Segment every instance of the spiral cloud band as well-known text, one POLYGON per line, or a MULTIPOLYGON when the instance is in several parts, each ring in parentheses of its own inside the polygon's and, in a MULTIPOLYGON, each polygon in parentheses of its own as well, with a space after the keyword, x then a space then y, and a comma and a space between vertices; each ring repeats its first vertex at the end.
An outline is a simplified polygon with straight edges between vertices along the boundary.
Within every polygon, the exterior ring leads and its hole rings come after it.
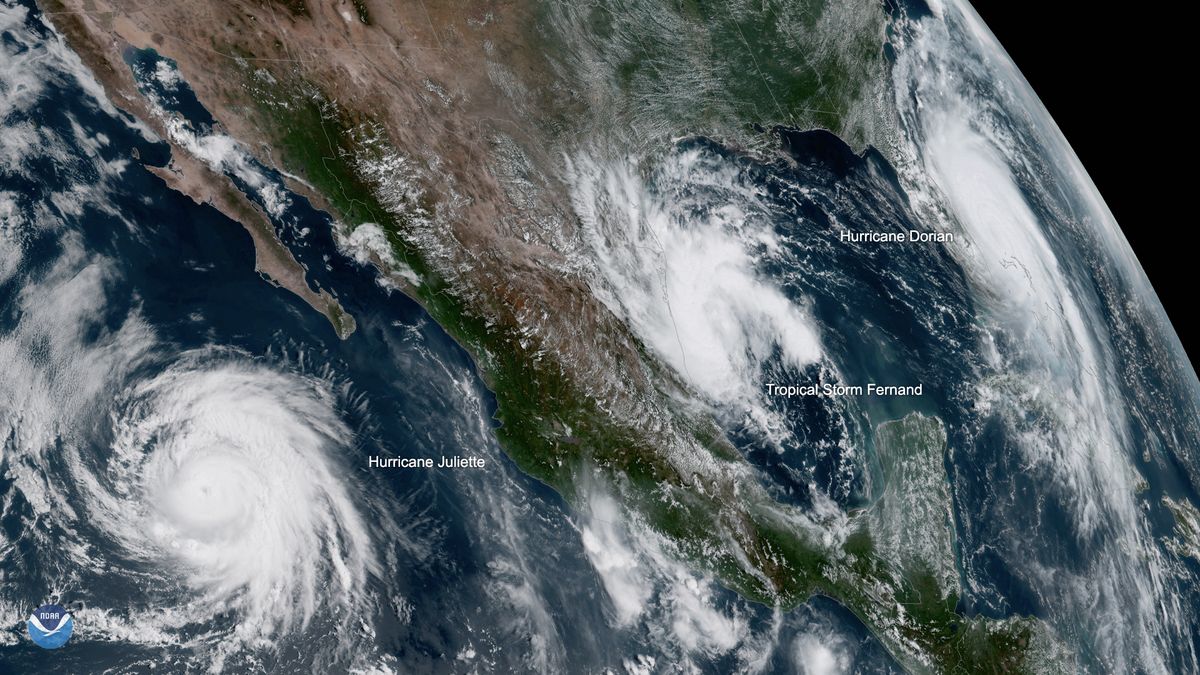
POLYGON ((331 454, 351 434, 337 415, 334 397, 324 381, 277 372, 259 365, 227 359, 212 365, 195 356, 124 393, 113 414, 113 455, 103 480, 80 475, 94 501, 88 511, 103 519, 105 528, 131 557, 155 564, 175 566, 196 597, 188 607, 192 619, 205 619, 233 609, 239 620, 234 634, 243 641, 267 639, 307 625, 325 602, 345 616, 362 603, 367 575, 375 569, 370 536, 331 454))

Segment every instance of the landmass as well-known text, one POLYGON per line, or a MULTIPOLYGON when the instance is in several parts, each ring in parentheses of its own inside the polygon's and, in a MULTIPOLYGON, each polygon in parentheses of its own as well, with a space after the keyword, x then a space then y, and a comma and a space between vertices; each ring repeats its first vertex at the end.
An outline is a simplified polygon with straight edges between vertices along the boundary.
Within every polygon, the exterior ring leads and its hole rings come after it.
MULTIPOLYGON (((339 237, 382 237, 371 259, 471 354, 497 402, 498 438, 517 465, 573 501, 582 500, 580 478, 598 468, 613 491, 677 546, 676 553, 748 598, 787 609, 823 593, 846 605, 911 670, 998 672, 1046 669, 1049 637, 1033 619, 996 620, 959 614, 956 582, 947 565, 951 535, 932 522, 910 543, 874 532, 902 520, 907 507, 938 515, 947 507, 943 490, 917 504, 894 482, 878 508, 854 517, 851 536, 831 544, 822 523, 773 499, 685 381, 654 356, 596 296, 562 171, 563 156, 581 148, 614 156, 645 154, 681 135, 706 135, 749 152, 773 152, 772 125, 830 129, 857 146, 887 146, 888 112, 878 103, 884 76, 885 15, 879 3, 801 1, 748 7, 725 3, 383 2, 295 0, 149 3, 121 0, 40 0, 49 18, 100 80, 113 102, 170 138, 147 106, 123 58, 127 49, 152 49, 172 60, 214 118, 263 162, 292 177, 290 187, 333 215, 339 237), (889 551, 911 543, 919 554, 894 558, 889 551)), ((158 172, 171 186, 243 223, 255 238, 259 269, 325 314, 344 337, 353 327, 334 298, 314 291, 261 212, 217 173, 173 141, 173 165, 158 172)), ((916 415, 877 430, 895 481, 932 480, 945 448, 945 434, 937 420, 916 415)))

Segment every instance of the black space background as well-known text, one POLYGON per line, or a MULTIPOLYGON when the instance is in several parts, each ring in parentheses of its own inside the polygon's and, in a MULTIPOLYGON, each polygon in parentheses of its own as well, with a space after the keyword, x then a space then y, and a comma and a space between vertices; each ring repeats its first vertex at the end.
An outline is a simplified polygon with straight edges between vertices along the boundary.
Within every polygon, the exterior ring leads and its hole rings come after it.
POLYGON ((1079 157, 1119 223, 1158 294, 1194 366, 1200 359, 1200 326, 1189 318, 1200 294, 1200 285, 1194 280, 1199 267, 1193 242, 1197 242, 1195 198, 1200 195, 1191 154, 1196 115, 1184 102, 1194 94, 1197 39, 1192 21, 1170 5, 994 1, 974 0, 973 5, 1027 78, 1079 157))

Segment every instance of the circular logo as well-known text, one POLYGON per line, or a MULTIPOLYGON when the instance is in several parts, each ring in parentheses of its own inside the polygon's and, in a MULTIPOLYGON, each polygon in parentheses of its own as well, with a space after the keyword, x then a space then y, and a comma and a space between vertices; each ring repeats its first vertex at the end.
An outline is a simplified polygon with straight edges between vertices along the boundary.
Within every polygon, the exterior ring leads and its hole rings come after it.
POLYGON ((64 645, 71 636, 73 629, 73 619, 66 609, 56 604, 47 604, 36 609, 30 616, 27 622, 29 635, 35 644, 46 649, 55 649, 64 645))

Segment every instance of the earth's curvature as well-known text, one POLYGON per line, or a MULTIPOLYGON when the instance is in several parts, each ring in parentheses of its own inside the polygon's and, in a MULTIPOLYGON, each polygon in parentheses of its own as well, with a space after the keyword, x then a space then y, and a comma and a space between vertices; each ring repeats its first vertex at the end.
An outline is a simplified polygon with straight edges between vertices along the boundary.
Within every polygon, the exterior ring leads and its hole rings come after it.
POLYGON ((0 4, 0 646, 0 672, 941 672, 1194 672, 1200 670, 1200 382, 1126 238, 1046 109, 967 2, 492 2, 7 0, 0 4), (74 621, 66 645, 47 651, 28 636, 30 612, 53 602, 74 621))

